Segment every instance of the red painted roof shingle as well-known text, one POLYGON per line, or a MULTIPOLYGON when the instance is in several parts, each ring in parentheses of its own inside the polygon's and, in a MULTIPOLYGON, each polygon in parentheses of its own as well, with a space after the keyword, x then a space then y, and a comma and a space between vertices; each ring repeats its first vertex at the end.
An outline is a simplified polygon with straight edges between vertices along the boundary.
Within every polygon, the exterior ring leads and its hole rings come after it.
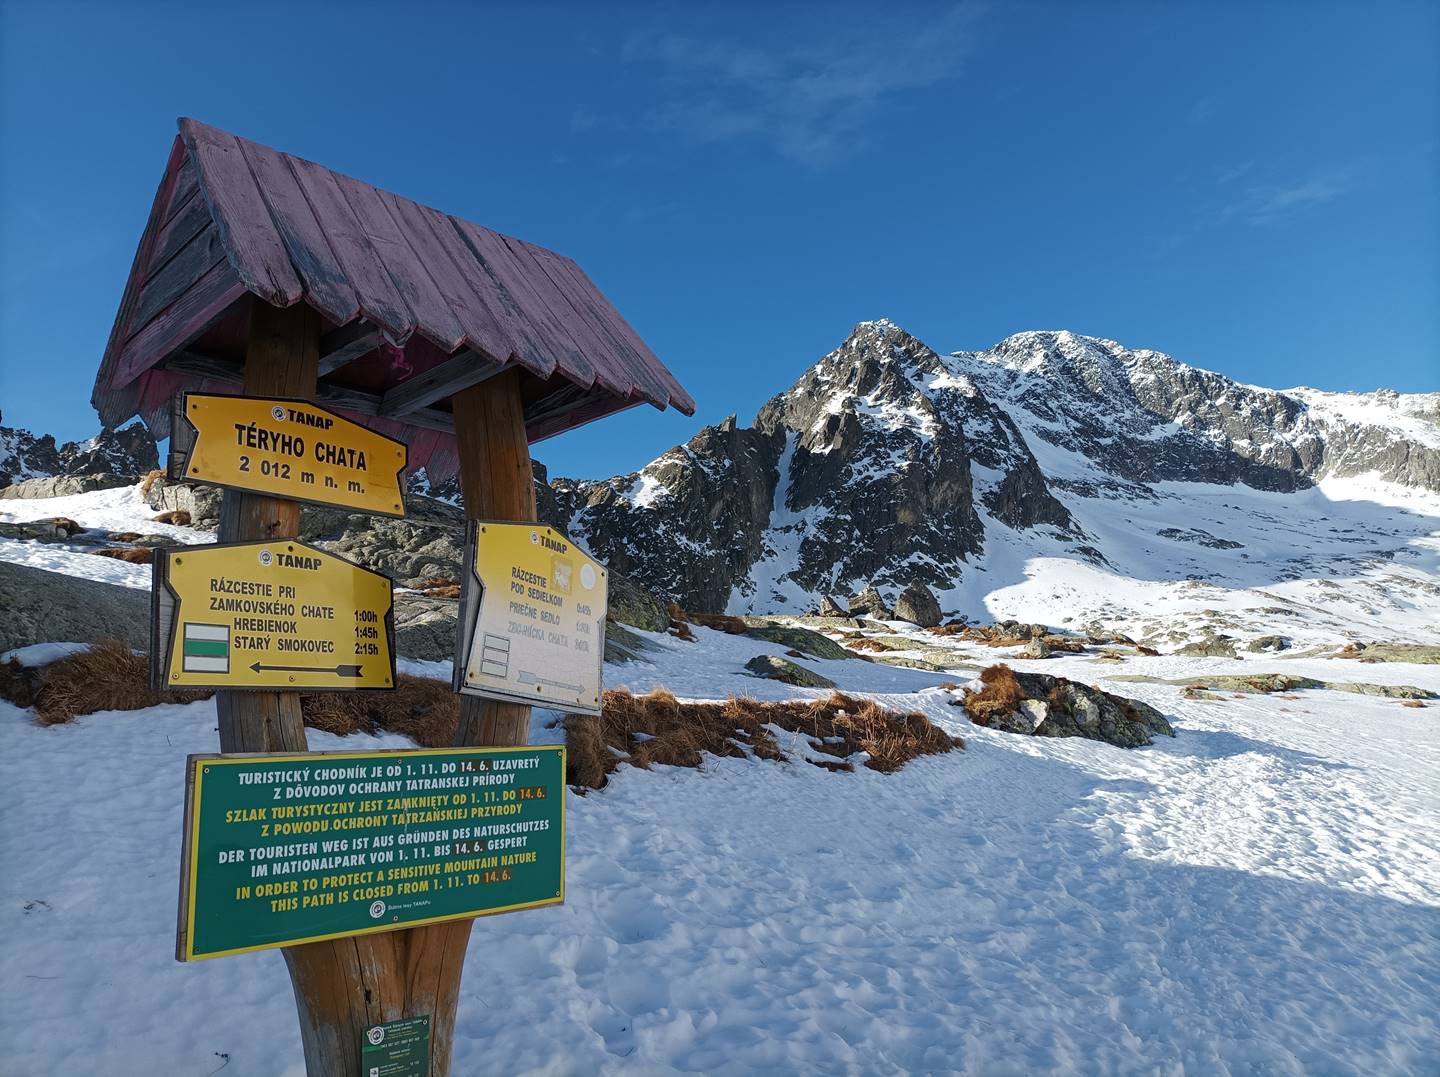
POLYGON ((694 401, 572 259, 498 233, 191 119, 180 120, 180 134, 217 227, 230 265, 247 291, 272 304, 286 306, 303 299, 338 326, 363 316, 399 346, 416 333, 450 354, 467 347, 478 353, 477 361, 514 362, 541 379, 557 374, 584 389, 599 388, 621 398, 694 413, 694 401))

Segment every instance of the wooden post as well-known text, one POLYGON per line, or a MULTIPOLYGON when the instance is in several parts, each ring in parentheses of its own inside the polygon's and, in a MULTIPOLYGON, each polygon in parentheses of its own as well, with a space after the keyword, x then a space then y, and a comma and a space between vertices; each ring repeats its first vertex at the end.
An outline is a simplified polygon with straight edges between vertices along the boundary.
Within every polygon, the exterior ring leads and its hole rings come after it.
MULTIPOLYGON (((431 1077, 449 1077, 460 981, 473 920, 288 947, 284 950, 299 1014, 308 1077, 353 1077, 360 1072, 361 1041, 365 1026, 425 1015, 430 1016, 431 1077)), ((454 405, 466 514, 472 518, 529 521, 537 516, 518 372, 510 371, 456 395, 454 405)), ((254 301, 243 388, 247 395, 315 398, 321 324, 318 315, 304 303, 283 309, 254 301)), ((216 694, 223 752, 299 752, 307 750, 298 692, 221 692, 216 694)), ((244 541, 294 537, 299 533, 299 504, 227 489, 222 507, 219 541, 244 541)), ((457 746, 528 744, 529 707, 462 696, 457 746)))
MULTIPOLYGON (((258 300, 253 301, 244 375, 244 394, 254 396, 287 396, 311 400, 315 398, 321 322, 318 314, 304 303, 281 309, 258 300)), ((297 752, 307 750, 298 692, 221 691, 216 694, 221 752, 233 753, 256 752, 297 752)), ((226 488, 223 497, 218 533, 220 543, 295 537, 299 529, 299 503, 226 488)))
MULTIPOLYGON (((525 429, 518 368, 507 371, 452 396, 460 470, 461 488, 467 519, 534 522, 537 512, 532 468, 525 429)), ((530 708, 525 705, 461 695, 457 746, 522 745, 528 744, 530 708)))

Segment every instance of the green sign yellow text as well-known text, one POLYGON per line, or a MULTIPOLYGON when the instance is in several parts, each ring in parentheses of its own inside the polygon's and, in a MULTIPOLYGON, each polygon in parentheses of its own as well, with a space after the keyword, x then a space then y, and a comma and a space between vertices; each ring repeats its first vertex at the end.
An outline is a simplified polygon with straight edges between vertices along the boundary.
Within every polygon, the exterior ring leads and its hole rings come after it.
POLYGON ((200 959, 561 903, 564 896, 564 748, 545 746, 257 756, 190 756, 187 763, 186 827, 177 959, 200 959))

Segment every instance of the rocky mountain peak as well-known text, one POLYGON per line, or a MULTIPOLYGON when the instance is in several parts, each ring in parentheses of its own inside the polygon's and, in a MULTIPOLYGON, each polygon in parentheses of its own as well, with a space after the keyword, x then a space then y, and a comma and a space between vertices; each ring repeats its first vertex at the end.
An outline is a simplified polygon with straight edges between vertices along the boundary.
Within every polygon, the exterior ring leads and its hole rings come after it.
POLYGON ((0 426, 0 488, 30 478, 107 473, 129 476, 139 476, 158 467, 157 447, 147 428, 139 420, 119 429, 104 429, 94 437, 82 442, 69 442, 58 445, 52 435, 36 435, 24 429, 0 426))

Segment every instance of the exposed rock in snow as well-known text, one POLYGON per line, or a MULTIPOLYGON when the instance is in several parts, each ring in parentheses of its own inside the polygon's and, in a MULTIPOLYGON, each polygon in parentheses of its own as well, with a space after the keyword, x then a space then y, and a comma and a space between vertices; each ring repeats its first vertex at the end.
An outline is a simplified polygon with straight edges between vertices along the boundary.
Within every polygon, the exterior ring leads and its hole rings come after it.
POLYGON ((933 627, 939 625, 942 615, 938 601, 932 592, 923 584, 916 581, 907 586, 897 597, 895 607, 895 614, 898 619, 909 622, 921 627, 933 627))
POLYGON ((70 442, 57 446, 52 435, 37 436, 23 429, 0 426, 0 488, 28 479, 67 475, 86 475, 103 472, 135 478, 158 467, 155 441, 143 424, 137 421, 117 430, 105 430, 85 442, 70 442))

